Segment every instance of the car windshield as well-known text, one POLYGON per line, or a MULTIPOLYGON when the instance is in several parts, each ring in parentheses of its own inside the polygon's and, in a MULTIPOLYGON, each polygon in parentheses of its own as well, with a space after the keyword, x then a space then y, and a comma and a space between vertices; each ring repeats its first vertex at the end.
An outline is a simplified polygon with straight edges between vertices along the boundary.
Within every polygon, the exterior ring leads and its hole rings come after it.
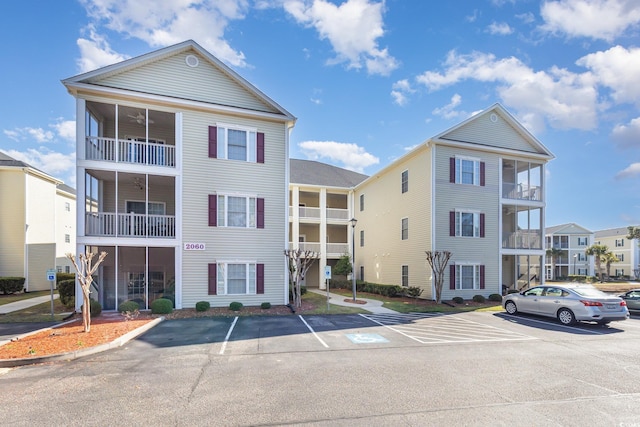
POLYGON ((573 289, 574 292, 581 296, 587 297, 596 298, 608 297, 608 295, 601 291, 595 288, 589 287, 578 287, 573 289))

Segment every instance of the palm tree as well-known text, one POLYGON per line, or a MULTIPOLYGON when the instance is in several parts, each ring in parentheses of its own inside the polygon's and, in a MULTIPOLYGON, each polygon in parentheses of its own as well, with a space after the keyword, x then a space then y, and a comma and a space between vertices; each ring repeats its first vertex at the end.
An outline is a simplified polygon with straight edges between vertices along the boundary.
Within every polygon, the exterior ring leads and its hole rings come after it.
POLYGON ((602 259, 609 251, 608 247, 605 245, 601 245, 595 244, 590 246, 585 250, 585 254, 588 256, 592 255, 594 258, 600 283, 603 281, 603 277, 601 269, 601 265, 602 259))
POLYGON ((557 258, 559 258, 564 252, 564 251, 558 248, 553 247, 546 250, 546 256, 550 258, 551 260, 551 265, 552 275, 551 280, 555 280, 555 266, 557 258))
POLYGON ((605 262, 606 271, 607 273, 607 277, 610 278, 610 268, 612 263, 620 262, 616 255, 612 252, 608 252, 603 256, 602 257, 602 262, 605 262))

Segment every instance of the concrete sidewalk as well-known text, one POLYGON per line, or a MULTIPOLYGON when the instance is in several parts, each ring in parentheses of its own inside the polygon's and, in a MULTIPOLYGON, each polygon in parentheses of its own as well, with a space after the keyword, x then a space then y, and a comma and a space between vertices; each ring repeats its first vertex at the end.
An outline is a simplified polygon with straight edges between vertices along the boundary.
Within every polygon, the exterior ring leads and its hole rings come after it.
MULTIPOLYGON (((51 301, 51 295, 47 295, 45 296, 40 296, 32 298, 29 298, 14 302, 2 305, 0 305, 0 315, 9 313, 31 307, 40 304, 51 301)), ((60 298, 58 294, 54 294, 54 299, 60 298)))
MULTIPOLYGON (((363 309, 375 314, 397 314, 397 312, 393 310, 382 307, 383 302, 376 300, 356 297, 356 301, 363 301, 366 303, 353 303, 351 298, 329 292, 329 303, 336 305, 363 309)), ((326 290, 314 289, 308 289, 309 292, 312 292, 326 297, 327 293, 326 290)))

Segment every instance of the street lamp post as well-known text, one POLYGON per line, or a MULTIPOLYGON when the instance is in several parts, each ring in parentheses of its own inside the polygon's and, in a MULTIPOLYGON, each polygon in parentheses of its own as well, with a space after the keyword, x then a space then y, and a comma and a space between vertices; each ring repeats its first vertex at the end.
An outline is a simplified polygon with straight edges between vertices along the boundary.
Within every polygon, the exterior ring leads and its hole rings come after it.
POLYGON ((357 223, 357 219, 353 218, 350 221, 352 228, 352 282, 353 300, 354 304, 356 301, 356 282, 355 259, 355 227, 357 223))
POLYGON ((579 254, 574 254, 573 258, 574 260, 574 277, 576 274, 576 263, 578 255, 579 254))

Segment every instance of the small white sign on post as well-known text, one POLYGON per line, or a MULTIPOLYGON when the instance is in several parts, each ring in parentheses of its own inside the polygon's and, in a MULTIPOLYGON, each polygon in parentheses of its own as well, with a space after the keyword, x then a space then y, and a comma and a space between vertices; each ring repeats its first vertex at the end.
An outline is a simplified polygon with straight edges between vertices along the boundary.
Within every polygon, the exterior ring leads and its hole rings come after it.
POLYGON ((54 317, 54 283, 56 279, 56 270, 54 269, 48 269, 47 272, 47 280, 50 281, 51 306, 51 318, 53 321, 54 317))
POLYGON ((332 276, 331 266, 325 266, 324 271, 324 276, 325 280, 331 280, 332 276))

